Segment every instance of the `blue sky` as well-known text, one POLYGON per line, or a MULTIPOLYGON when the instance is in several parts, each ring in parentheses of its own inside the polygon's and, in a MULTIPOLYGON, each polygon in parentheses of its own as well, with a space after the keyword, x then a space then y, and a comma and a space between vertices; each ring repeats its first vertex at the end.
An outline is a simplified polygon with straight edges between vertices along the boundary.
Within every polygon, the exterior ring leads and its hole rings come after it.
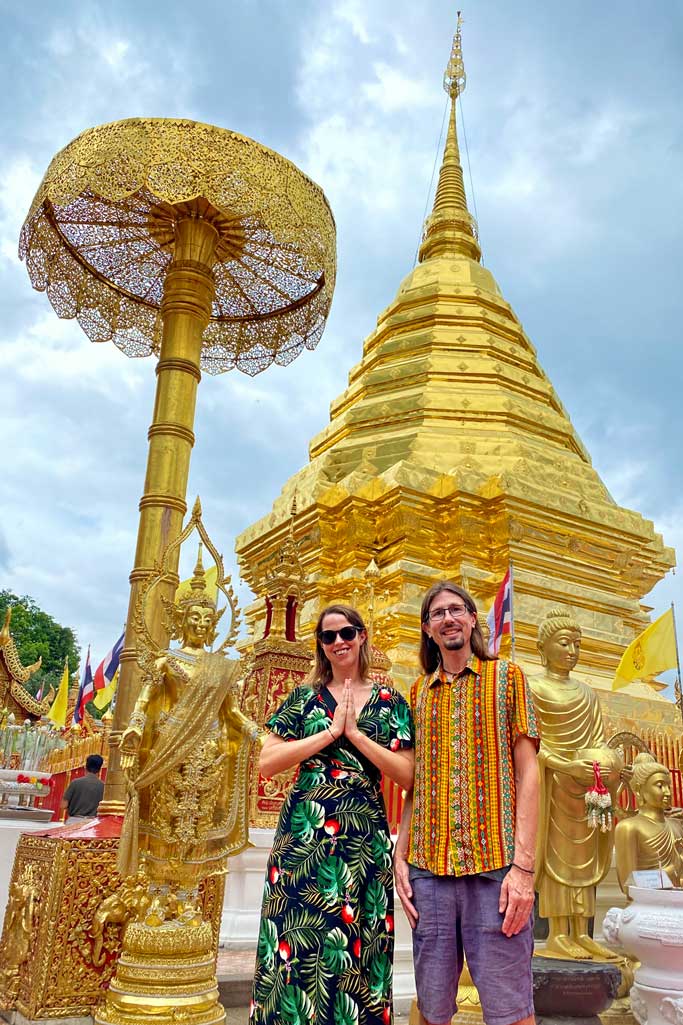
MULTIPOLYGON (((0 368, 3 384, 3 484, 0 500, 0 586, 31 595, 99 658, 110 648, 125 615, 154 386, 153 361, 128 359, 111 345, 92 345, 74 322, 58 321, 45 296, 34 292, 16 254, 19 228, 52 155, 87 126, 139 115, 191 117, 240 131, 285 154, 316 180, 328 195, 338 226, 339 281, 328 327, 317 350, 252 380, 234 373, 201 382, 189 495, 201 494, 208 529, 231 564, 234 538, 246 525, 268 512, 285 479, 307 460, 307 441, 327 423, 329 403, 342 391, 365 338, 414 262, 446 99, 440 85, 454 30, 455 7, 440 0, 421 5, 390 0, 263 0, 204 4, 195 24, 187 3, 63 3, 2 4, 4 44, 0 162, 0 368)), ((463 40, 468 80, 463 109, 484 260, 520 318, 604 481, 618 502, 645 514, 679 552, 683 545, 682 449, 680 420, 683 223, 683 6, 618 2, 557 4, 479 0, 464 10, 463 40)), ((647 600, 660 612, 675 597, 683 620, 683 586, 673 574, 647 600)))

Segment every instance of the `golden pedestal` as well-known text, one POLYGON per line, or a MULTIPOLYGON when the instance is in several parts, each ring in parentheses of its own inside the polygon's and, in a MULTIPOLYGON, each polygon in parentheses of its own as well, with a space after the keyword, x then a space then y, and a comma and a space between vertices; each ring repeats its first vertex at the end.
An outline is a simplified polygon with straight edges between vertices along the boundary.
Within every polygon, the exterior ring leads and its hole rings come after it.
POLYGON ((187 924, 171 921, 156 927, 134 922, 126 927, 122 952, 103 1004, 94 1014, 95 1025, 138 1025, 142 1018, 151 1018, 159 1025, 221 1025, 225 1020, 225 1012, 218 999, 213 931, 209 923, 187 924))
MULTIPOLYGON (((121 884, 116 868, 121 818, 109 816, 79 826, 57 827, 39 833, 23 834, 17 847, 10 885, 10 895, 0 945, 0 1009, 6 1013, 14 1011, 29 1021, 90 1016, 94 1007, 100 1005, 114 972, 121 949, 122 917, 110 900, 121 884)), ((225 878, 219 875, 206 881, 200 892, 200 910, 212 939, 208 955, 214 973, 225 878)), ((164 981, 170 986, 169 972, 164 981)))
POLYGON ((3 1011, 17 1010, 27 1019, 86 1016, 101 998, 102 988, 109 981, 119 944, 113 926, 108 926, 104 945, 105 961, 100 967, 93 963, 93 941, 90 930, 97 908, 117 886, 116 859, 120 819, 112 817, 102 829, 93 824, 22 835, 16 852, 10 885, 10 894, 0 946, 0 1006, 3 1011), (20 945, 25 955, 20 961, 15 952, 20 945))

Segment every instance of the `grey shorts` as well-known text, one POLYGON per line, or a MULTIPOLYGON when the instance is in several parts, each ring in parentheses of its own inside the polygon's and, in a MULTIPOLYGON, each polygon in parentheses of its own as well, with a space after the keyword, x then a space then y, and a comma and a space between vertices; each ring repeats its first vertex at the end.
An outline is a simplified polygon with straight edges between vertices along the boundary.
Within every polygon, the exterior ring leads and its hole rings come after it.
POLYGON ((433 1025, 449 1022, 457 1010, 456 994, 464 956, 478 992, 486 1025, 510 1025, 533 1014, 533 992, 531 966, 533 947, 533 915, 518 935, 507 937, 500 931, 504 916, 498 910, 502 878, 485 874, 460 877, 436 876, 410 868, 410 879, 419 919, 413 933, 413 952, 418 1005, 423 1017, 433 1025))

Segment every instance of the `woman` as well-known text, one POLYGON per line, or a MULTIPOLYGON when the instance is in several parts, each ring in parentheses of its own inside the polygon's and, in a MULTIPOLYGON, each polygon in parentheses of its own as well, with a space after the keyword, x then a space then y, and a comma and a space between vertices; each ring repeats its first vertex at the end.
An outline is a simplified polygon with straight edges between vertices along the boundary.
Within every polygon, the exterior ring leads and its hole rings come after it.
POLYGON ((384 772, 403 788, 412 787, 414 762, 412 721, 406 701, 392 688, 375 684, 370 677, 370 658, 367 631, 359 614, 350 606, 335 604, 323 610, 316 625, 316 660, 307 684, 295 689, 266 725, 271 731, 261 750, 260 771, 270 777, 299 765, 299 773, 281 813, 267 869, 251 1012, 252 1020, 260 1025, 311 1023, 318 1025, 389 1025, 392 1016, 393 900, 391 842, 379 783, 384 772))

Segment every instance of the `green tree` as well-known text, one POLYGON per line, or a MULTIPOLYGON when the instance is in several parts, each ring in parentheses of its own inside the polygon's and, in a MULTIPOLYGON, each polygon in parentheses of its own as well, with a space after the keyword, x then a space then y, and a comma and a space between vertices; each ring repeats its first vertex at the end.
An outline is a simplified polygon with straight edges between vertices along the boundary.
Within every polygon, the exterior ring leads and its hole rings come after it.
POLYGON ((80 657, 80 651, 75 634, 70 628, 61 625, 39 607, 29 595, 20 597, 8 590, 1 590, 0 595, 0 626, 4 621, 7 606, 12 606, 12 616, 10 630, 22 663, 26 666, 33 664, 42 656, 42 667, 28 680, 27 690, 34 695, 42 684, 47 691, 48 685, 58 686, 63 672, 64 661, 68 657, 72 679, 76 679, 80 657))

